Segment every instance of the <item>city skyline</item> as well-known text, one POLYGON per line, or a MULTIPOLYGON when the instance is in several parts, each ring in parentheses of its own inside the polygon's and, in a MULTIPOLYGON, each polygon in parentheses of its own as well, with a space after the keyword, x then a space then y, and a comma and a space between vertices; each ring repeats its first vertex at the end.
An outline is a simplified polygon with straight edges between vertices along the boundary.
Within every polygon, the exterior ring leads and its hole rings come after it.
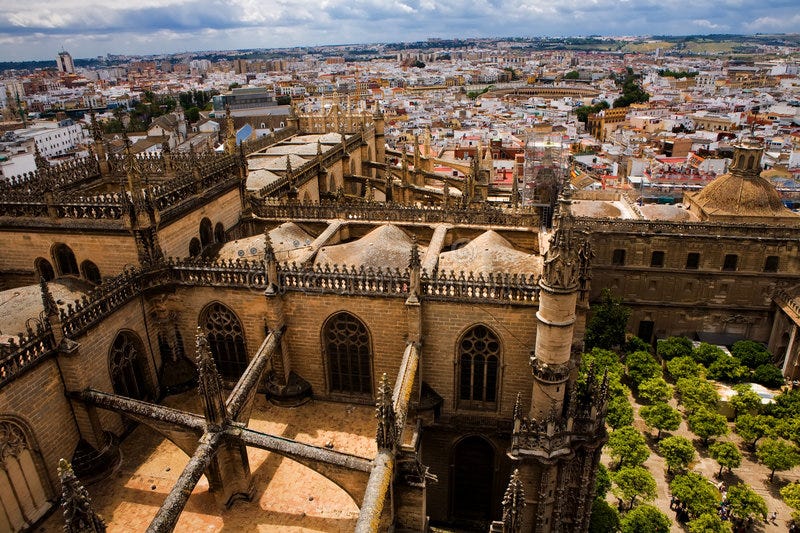
POLYGON ((800 17, 793 0, 778 0, 765 9, 762 3, 752 0, 727 0, 720 2, 679 0, 668 5, 652 1, 595 0, 591 2, 544 0, 529 2, 522 0, 463 1, 459 0, 404 0, 393 2, 374 0, 341 1, 281 0, 268 7, 251 0, 218 0, 202 3, 198 0, 121 0, 110 5, 96 0, 35 0, 24 4, 1 0, 0 5, 0 44, 3 61, 50 60, 61 49, 68 50, 75 57, 94 57, 107 54, 158 54, 188 51, 283 47, 411 41, 432 37, 447 38, 566 36, 589 35, 653 35, 791 33, 800 31, 800 17))

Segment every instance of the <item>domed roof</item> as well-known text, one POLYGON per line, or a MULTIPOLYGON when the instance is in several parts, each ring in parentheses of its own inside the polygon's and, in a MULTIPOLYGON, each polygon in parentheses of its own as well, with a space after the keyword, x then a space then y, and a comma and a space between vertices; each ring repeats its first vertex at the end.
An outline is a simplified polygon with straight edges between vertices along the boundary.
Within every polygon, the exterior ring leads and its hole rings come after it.
POLYGON ((695 201, 708 215, 723 214, 745 216, 761 216, 784 215, 786 210, 777 191, 770 182, 759 176, 746 178, 733 173, 720 176, 707 185, 700 193, 695 196, 695 201))
POLYGON ((715 179, 693 198, 694 203, 701 208, 706 215, 711 216, 717 215, 728 216, 759 217, 786 216, 789 211, 785 208, 778 192, 770 182, 760 176, 760 164, 762 149, 759 143, 752 140, 744 140, 734 146, 733 164, 729 173, 715 179))

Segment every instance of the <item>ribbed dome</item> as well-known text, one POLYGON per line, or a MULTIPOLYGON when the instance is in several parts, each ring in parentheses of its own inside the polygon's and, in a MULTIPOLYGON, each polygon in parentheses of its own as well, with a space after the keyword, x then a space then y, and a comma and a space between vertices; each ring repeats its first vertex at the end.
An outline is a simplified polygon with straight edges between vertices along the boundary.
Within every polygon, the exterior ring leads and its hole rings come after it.
POLYGON ((785 208, 777 191, 771 183, 759 176, 745 178, 737 173, 731 173, 720 176, 707 185, 700 193, 695 196, 694 201, 708 214, 723 214, 745 216, 768 216, 785 214, 785 208))

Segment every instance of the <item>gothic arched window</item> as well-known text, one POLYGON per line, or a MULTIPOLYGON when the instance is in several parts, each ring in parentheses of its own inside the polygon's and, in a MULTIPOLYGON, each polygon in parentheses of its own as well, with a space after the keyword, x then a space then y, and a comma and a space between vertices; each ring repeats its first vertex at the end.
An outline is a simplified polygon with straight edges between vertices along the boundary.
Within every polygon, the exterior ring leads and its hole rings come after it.
POLYGON ((40 461, 26 429, 16 421, 5 419, 0 421, 0 495, 2 495, 2 507, 0 507, 0 531, 16 532, 28 530, 49 508, 49 487, 40 475, 36 463, 40 461))
POLYGON ((191 239, 189 246, 189 253, 190 257, 196 257, 200 255, 202 250, 202 247, 198 238, 195 237, 191 239))
POLYGON ((79 272, 78 265, 74 254, 70 247, 65 244, 57 244, 53 247, 52 252, 53 258, 59 275, 63 276, 68 275, 73 275, 78 276, 79 272))
POLYGON ((202 312, 200 324, 205 332, 217 368, 223 378, 228 381, 237 381, 246 368, 248 363, 247 352, 241 322, 229 308, 220 303, 212 303, 202 312))
POLYGON ((372 357, 370 335, 365 325, 351 313, 341 312, 330 317, 323 326, 322 339, 329 372, 330 392, 335 393, 363 394, 371 395, 372 391, 371 359, 372 357))
POLYGON ((459 407, 474 408, 494 408, 497 400, 500 356, 501 348, 497 335, 487 327, 483 325, 476 325, 463 334, 458 345, 459 403, 459 407))
POLYGON ((140 400, 154 400, 154 395, 149 374, 149 369, 144 346, 139 336, 132 332, 122 331, 116 337, 112 344, 109 359, 109 370, 114 391, 117 394, 140 400))

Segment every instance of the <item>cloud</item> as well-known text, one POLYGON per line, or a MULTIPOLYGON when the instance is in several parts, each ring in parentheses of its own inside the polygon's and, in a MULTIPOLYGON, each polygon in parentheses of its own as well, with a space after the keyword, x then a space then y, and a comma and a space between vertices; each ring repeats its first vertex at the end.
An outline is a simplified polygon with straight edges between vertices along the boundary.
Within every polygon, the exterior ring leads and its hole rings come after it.
POLYGON ((799 32, 800 22, 795 0, 775 0, 765 9, 761 0, 675 0, 669 4, 654 0, 270 0, 31 0, 0 0, 0 38, 6 59, 49 58, 67 42, 74 57, 84 57, 107 53, 159 53, 182 50, 246 48, 346 43, 410 41, 432 37, 520 36, 685 34, 694 31, 707 32, 799 32))

